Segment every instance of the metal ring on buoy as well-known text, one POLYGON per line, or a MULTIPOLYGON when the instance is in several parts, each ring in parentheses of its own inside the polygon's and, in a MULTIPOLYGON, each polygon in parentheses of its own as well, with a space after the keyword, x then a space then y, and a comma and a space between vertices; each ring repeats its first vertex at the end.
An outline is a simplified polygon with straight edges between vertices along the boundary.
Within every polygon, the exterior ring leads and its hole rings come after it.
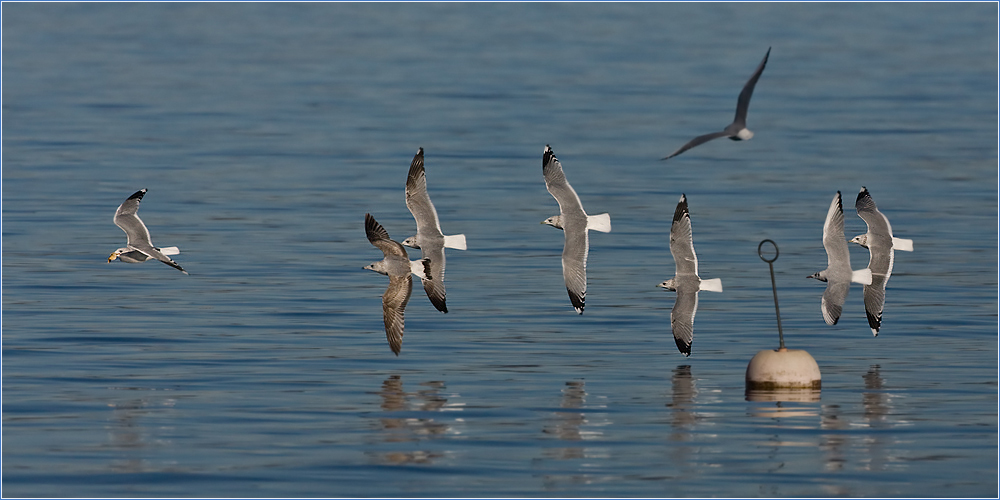
POLYGON ((774 262, 778 258, 779 254, 778 246, 774 241, 769 239, 764 239, 766 240, 762 240, 758 246, 758 254, 761 259, 769 264, 774 262), (762 252, 762 247, 765 242, 770 242, 774 247, 775 252, 775 256, 771 259, 765 258, 762 252))

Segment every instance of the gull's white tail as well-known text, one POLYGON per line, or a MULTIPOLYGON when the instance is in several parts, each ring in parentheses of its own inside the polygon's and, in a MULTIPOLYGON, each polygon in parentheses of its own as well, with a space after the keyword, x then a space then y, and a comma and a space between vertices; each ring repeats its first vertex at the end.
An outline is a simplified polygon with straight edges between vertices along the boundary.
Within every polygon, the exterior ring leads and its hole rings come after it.
POLYGON ((853 271, 852 272, 851 282, 858 283, 865 285, 870 285, 872 282, 872 274, 870 268, 864 268, 864 269, 853 271))
POLYGON ((721 279, 717 278, 712 278, 714 279, 701 280, 699 290, 703 291, 722 292, 723 290, 721 279))
POLYGON ((611 221, 610 216, 607 212, 602 214, 588 216, 587 225, 587 229, 599 231, 607 233, 611 231, 611 221))
POLYGON ((459 234, 457 235, 444 235, 444 247, 449 248, 460 250, 467 250, 466 242, 466 238, 464 234, 459 234))
POLYGON ((159 249, 162 254, 167 256, 180 254, 180 252, 179 248, 175 246, 171 246, 173 247, 167 247, 161 248, 159 249))
POLYGON ((892 240, 892 245, 894 250, 906 251, 913 252, 913 239, 905 239, 893 237, 892 240))

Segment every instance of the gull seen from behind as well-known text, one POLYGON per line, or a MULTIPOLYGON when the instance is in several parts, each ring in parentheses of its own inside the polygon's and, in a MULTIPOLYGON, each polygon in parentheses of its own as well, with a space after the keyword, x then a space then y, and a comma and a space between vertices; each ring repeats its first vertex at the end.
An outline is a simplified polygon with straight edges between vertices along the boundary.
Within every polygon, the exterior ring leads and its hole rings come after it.
POLYGON ((850 241, 868 249, 870 253, 870 261, 868 266, 872 275, 872 283, 864 286, 864 301, 868 322, 874 336, 878 336, 880 330, 885 298, 885 289, 893 268, 894 260, 894 250, 913 251, 913 240, 893 237, 891 226, 887 218, 878 209, 866 187, 862 187, 855 202, 858 215, 867 223, 868 233, 855 236, 850 241))
POLYGON ((764 69, 771 50, 770 46, 765 56, 753 74, 745 84, 739 95, 734 121, 719 132, 706 134, 696 137, 662 160, 666 160, 679 155, 687 150, 717 138, 725 137, 735 141, 748 140, 754 136, 753 132, 746 128, 746 121, 750 100, 756 84, 764 69))
POLYGON ((540 222, 564 230, 565 241, 562 256, 562 265, 565 284, 572 304, 579 315, 584 313, 587 283, 586 274, 586 264, 589 251, 589 230, 595 230, 607 233, 611 231, 610 215, 606 213, 595 215, 587 215, 577 194, 567 180, 561 165, 548 144, 543 151, 542 167, 546 188, 559 204, 560 214, 540 222))
POLYGON ((872 271, 867 268, 855 271, 851 270, 849 249, 844 234, 844 219, 841 192, 837 191, 829 207, 823 228, 823 242, 828 258, 828 268, 807 277, 828 283, 821 300, 821 309, 825 322, 829 325, 835 325, 838 321, 852 282, 867 285, 872 284, 872 271))
POLYGON ((402 245, 420 249, 423 257, 430 260, 430 279, 421 278, 424 289, 431 303, 441 312, 448 313, 444 281, 445 261, 445 248, 466 250, 466 239, 464 234, 452 235, 443 235, 436 210, 428 194, 424 163, 424 151, 421 146, 412 160, 405 187, 406 205, 416 221, 417 234, 404 240, 402 245))
POLYGON ((671 327, 675 342, 679 351, 686 356, 690 356, 693 337, 693 325, 698 303, 698 291, 723 292, 721 279, 717 278, 702 280, 698 275, 698 263, 693 244, 692 226, 686 197, 683 193, 676 207, 670 232, 670 250, 675 263, 675 277, 655 285, 676 292, 676 300, 671 312, 671 327))
POLYGON ((130 196, 119 206, 114 216, 114 223, 127 234, 127 246, 115 250, 108 258, 109 263, 117 259, 127 263, 140 263, 153 258, 158 260, 184 273, 189 274, 178 264, 167 256, 181 253, 177 247, 156 248, 152 244, 150 234, 146 226, 137 214, 141 200, 148 189, 144 188, 130 196))
POLYGON ((384 325, 388 342, 393 353, 398 356, 401 350, 404 327, 404 311, 412 291, 412 273, 424 279, 431 279, 429 258, 411 262, 403 246, 390 238, 387 232, 370 214, 365 213, 365 229, 367 238, 371 244, 383 252, 385 259, 369 264, 363 268, 388 276, 390 281, 382 300, 384 325))

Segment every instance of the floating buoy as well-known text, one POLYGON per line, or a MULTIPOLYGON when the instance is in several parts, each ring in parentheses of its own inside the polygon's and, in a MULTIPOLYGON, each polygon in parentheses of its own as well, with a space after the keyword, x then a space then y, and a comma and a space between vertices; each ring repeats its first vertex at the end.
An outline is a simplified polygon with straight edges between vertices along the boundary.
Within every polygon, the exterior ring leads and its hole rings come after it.
POLYGON ((818 365, 813 357, 804 350, 785 348, 773 268, 773 262, 778 258, 778 246, 771 240, 765 239, 758 245, 758 256, 769 264, 779 333, 779 348, 774 350, 761 350, 753 357, 748 365, 745 379, 747 391, 771 391, 783 389, 799 389, 818 390, 821 386, 821 375, 818 365), (764 256, 761 249, 765 242, 770 242, 776 251, 774 257, 769 259, 764 256))
POLYGON ((806 350, 788 349, 783 347, 775 350, 761 350, 751 359, 746 372, 746 389, 753 390, 802 389, 821 389, 821 375, 817 362, 806 350))

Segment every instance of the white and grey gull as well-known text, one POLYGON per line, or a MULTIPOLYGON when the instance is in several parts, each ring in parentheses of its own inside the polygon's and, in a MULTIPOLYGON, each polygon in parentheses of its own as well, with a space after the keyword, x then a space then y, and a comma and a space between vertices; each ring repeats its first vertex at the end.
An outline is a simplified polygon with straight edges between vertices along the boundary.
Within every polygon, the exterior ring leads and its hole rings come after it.
POLYGON ((756 85, 766 65, 771 48, 769 47, 768 51, 753 74, 745 84, 739 95, 734 121, 721 131, 702 135, 696 137, 662 160, 670 159, 692 148, 714 139, 725 137, 735 141, 748 140, 754 136, 753 132, 746 128, 746 121, 750 100, 756 85))
POLYGON ((852 282, 867 285, 872 284, 872 273, 870 269, 864 268, 856 271, 851 269, 849 249, 844 234, 844 219, 841 192, 837 191, 829 207, 823 227, 823 242, 828 258, 828 268, 807 277, 828 283, 821 300, 821 309, 824 320, 829 325, 835 325, 838 321, 852 282))
POLYGON ((466 239, 464 234, 446 235, 442 232, 438 215, 427 191, 427 182, 424 164, 424 151, 421 146, 412 160, 405 187, 406 205, 416 221, 417 234, 404 240, 402 245, 420 249, 423 257, 430 260, 430 279, 422 279, 423 287, 429 299, 436 309, 444 313, 448 312, 446 301, 446 291, 444 283, 444 275, 446 262, 444 248, 466 250, 466 239))
POLYGON ((127 246, 116 249, 108 258, 109 263, 117 259, 127 263, 140 263, 151 259, 156 259, 184 273, 189 274, 181 266, 167 256, 181 253, 177 247, 170 247, 158 248, 153 246, 148 229, 137 214, 141 200, 148 189, 144 188, 129 196, 118 208, 113 219, 115 224, 127 234, 127 246))
POLYGON ((410 261, 403 246, 390 238, 387 232, 370 214, 365 213, 365 229, 367 238, 371 244, 383 252, 383 260, 369 264, 363 268, 388 276, 390 281, 382 299, 384 324, 387 339, 392 352, 398 356, 401 350, 404 330, 404 311, 412 291, 412 274, 416 274, 422 278, 431 279, 429 259, 410 261))
POLYGON ((686 196, 682 194, 675 210, 670 232, 670 250, 675 263, 675 277, 655 285, 676 292, 675 303, 671 311, 671 328, 678 350, 686 356, 690 356, 693 339, 693 325, 698 303, 698 291, 723 292, 721 279, 717 278, 702 280, 698 274, 698 260, 694 249, 692 227, 686 196))
POLYGON ((567 180, 561 165, 548 144, 543 151, 542 167, 546 188, 559 204, 560 214, 546 219, 542 223, 564 230, 565 241, 562 256, 562 264, 564 280, 572 305, 579 314, 583 314, 587 289, 586 266, 589 249, 589 230, 595 230, 607 233, 611 231, 610 215, 606 213, 595 215, 587 215, 582 206, 581 200, 567 180))
POLYGON ((870 253, 870 261, 868 266, 872 275, 872 283, 864 286, 864 301, 868 322, 874 336, 879 334, 885 299, 885 289, 893 268, 894 260, 894 250, 913 251, 913 240, 893 237, 891 226, 887 218, 878 209, 866 187, 862 187, 855 202, 858 215, 867 223, 867 233, 855 236, 850 241, 868 249, 870 253))

